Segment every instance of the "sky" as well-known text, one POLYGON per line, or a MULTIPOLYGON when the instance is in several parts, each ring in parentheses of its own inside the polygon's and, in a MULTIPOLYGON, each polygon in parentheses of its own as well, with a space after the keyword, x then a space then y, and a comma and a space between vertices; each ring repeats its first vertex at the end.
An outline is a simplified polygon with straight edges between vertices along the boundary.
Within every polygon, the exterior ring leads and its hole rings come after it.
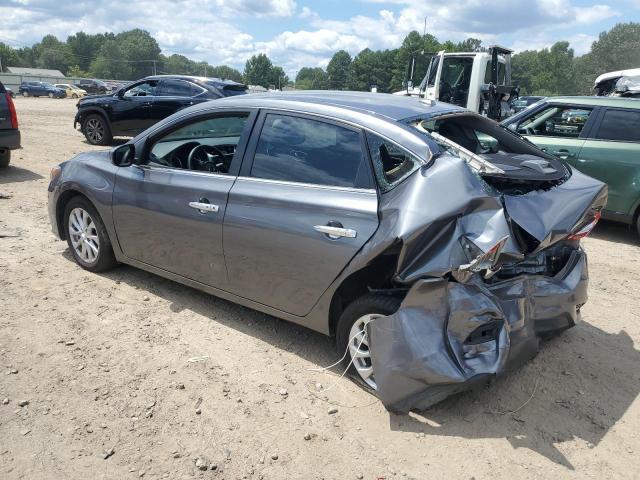
POLYGON ((549 47, 557 40, 568 40, 578 56, 586 53, 600 32, 608 30, 618 22, 640 21, 640 0, 543 0, 460 0, 453 2, 438 0, 121 0, 80 0, 69 2, 62 0, 0 0, 0 41, 16 47, 31 45, 50 32, 63 41, 69 35, 81 30, 92 33, 140 28, 147 30, 157 39, 164 54, 179 53, 196 60, 205 60, 214 65, 227 64, 242 71, 247 58, 256 53, 265 53, 291 76, 304 66, 325 67, 334 52, 343 49, 354 55, 366 47, 373 49, 397 48, 410 30, 423 31, 426 17, 426 30, 441 40, 459 41, 469 37, 480 38, 486 44, 499 44, 519 51, 549 47))

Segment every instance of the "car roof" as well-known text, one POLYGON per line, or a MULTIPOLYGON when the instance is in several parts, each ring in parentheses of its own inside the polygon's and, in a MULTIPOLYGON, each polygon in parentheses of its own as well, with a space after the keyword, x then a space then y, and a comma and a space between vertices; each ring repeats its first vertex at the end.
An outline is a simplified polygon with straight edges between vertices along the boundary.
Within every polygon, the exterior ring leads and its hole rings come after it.
POLYGON ((150 80, 173 79, 179 79, 193 81, 200 83, 207 82, 213 82, 220 85, 241 85, 243 84, 227 79, 222 79, 214 77, 191 76, 187 75, 174 75, 169 74, 165 75, 156 75, 145 77, 144 80, 150 80))
POLYGON ((330 114, 339 118, 341 113, 354 112, 364 116, 380 117, 397 122, 404 121, 414 118, 424 118, 445 113, 460 111, 466 111, 463 108, 444 103, 427 101, 414 97, 391 95, 393 94, 344 91, 287 91, 285 92, 275 92, 259 93, 225 98, 215 101, 220 105, 244 107, 286 109, 321 114, 330 114))
POLYGON ((547 97, 547 103, 560 103, 577 105, 592 106, 619 107, 622 108, 640 108, 640 99, 635 98, 602 96, 561 96, 557 97, 547 97))

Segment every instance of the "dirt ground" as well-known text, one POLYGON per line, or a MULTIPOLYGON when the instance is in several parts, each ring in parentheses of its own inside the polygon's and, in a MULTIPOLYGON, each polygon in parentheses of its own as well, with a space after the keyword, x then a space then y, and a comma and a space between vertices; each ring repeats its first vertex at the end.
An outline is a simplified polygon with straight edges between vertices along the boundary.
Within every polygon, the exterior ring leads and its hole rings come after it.
POLYGON ((75 100, 16 99, 24 149, 14 152, 10 168, 0 172, 0 347, 0 479, 116 479, 137 478, 272 479, 605 478, 637 478, 640 465, 640 294, 640 242, 624 226, 602 223, 584 243, 590 257, 590 300, 583 310, 583 324, 544 344, 539 356, 517 372, 488 387, 452 398, 421 414, 391 415, 373 397, 336 375, 311 371, 337 360, 329 338, 130 267, 123 266, 101 275, 87 273, 74 263, 65 243, 55 239, 50 230, 46 209, 49 169, 79 152, 93 148, 72 128, 75 100))

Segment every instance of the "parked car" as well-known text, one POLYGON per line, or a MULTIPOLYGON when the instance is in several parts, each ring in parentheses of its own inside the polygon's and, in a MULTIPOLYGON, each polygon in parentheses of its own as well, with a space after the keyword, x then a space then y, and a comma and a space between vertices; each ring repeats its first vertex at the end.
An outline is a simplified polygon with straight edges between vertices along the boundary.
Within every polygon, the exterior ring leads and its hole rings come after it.
POLYGON ((5 168, 10 164, 11 150, 20 148, 21 139, 18 124, 17 113, 11 95, 0 81, 0 168, 5 168))
POLYGON ((594 226, 606 197, 606 185, 567 167, 562 162, 489 119, 456 106, 384 94, 349 92, 289 92, 240 96, 195 105, 166 118, 126 144, 112 150, 86 152, 52 169, 49 187, 49 215, 54 234, 67 241, 72 256, 83 269, 98 272, 126 263, 333 336, 355 381, 376 392, 388 409, 400 411, 423 407, 526 361, 537 353, 539 339, 573 326, 587 297, 586 255, 578 243, 594 226))
POLYGON ((19 92, 23 97, 34 96, 32 97, 47 96, 50 98, 62 98, 66 97, 66 92, 62 89, 56 87, 50 83, 37 81, 29 81, 25 82, 22 82, 19 88, 19 92))
POLYGON ((512 110, 517 113, 523 110, 541 100, 546 97, 540 96, 520 96, 511 103, 512 110))
POLYGON ((92 79, 82 79, 74 85, 77 87, 84 90, 90 95, 99 95, 109 93, 110 89, 106 83, 100 80, 92 79))
POLYGON ((605 218, 631 225, 640 233, 640 137, 640 99, 616 97, 552 97, 521 113, 504 121, 504 125, 521 134, 544 150, 557 156, 579 170, 606 183, 609 188, 608 204, 602 214, 605 218))
POLYGON ((86 91, 70 84, 55 84, 55 87, 59 88, 64 90, 67 98, 79 98, 83 97, 87 95, 86 91))
POLYGON ((79 101, 77 106, 78 110, 74 122, 74 128, 80 127, 88 142, 95 145, 107 145, 111 143, 113 136, 133 136, 177 111, 191 105, 224 97, 247 93, 246 86, 230 80, 189 76, 161 75, 148 77, 124 86, 114 94, 88 97, 79 101))

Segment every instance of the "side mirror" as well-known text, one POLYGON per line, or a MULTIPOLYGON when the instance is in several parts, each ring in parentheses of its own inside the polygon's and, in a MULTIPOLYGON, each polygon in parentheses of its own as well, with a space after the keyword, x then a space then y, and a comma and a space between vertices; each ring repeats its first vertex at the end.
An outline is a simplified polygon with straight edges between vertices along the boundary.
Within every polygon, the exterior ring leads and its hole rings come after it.
POLYGON ((134 160, 135 154, 135 148, 133 144, 127 143, 116 148, 112 150, 111 155, 112 163, 119 167, 126 167, 132 165, 134 160))

